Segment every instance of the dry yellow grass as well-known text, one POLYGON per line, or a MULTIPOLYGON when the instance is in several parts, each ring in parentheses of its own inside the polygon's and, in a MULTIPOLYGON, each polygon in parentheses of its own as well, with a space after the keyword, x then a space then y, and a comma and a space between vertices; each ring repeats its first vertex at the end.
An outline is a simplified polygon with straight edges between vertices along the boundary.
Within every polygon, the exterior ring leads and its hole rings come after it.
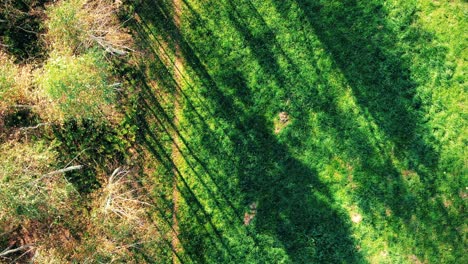
POLYGON ((86 0, 70 0, 59 2, 48 9, 47 35, 46 38, 52 50, 68 53, 80 53, 92 47, 99 46, 111 54, 122 55, 131 49, 132 38, 121 26, 116 14, 120 6, 119 1, 101 0, 90 1, 86 0))
POLYGON ((14 59, 10 56, 0 50, 0 113, 6 110, 14 104, 20 103, 26 103, 31 100, 31 92, 30 94, 31 80, 30 76, 31 74, 31 65, 18 65, 14 63, 14 59))

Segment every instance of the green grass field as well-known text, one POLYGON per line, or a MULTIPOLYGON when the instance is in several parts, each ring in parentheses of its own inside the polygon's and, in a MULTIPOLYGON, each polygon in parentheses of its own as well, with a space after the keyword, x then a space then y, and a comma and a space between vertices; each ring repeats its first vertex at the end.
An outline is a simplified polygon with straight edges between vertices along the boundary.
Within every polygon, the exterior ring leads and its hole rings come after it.
MULTIPOLYGON (((174 13, 170 1, 141 1, 132 6, 139 18, 130 25, 145 54, 138 77, 146 92, 141 96, 146 114, 139 119, 146 127, 141 136, 143 144, 152 151, 166 175, 176 172, 178 186, 183 198, 180 207, 180 220, 182 252, 179 257, 182 263, 465 263, 466 233, 465 209, 467 193, 466 162, 466 50, 467 5, 462 1, 390 1, 238 0, 207 1, 183 0, 181 29, 171 20, 174 13), (179 137, 182 155, 176 165, 171 159, 170 135, 175 131, 179 137), (184 63, 182 80, 175 80, 174 58, 179 44, 184 63), (180 93, 181 119, 177 126, 172 123, 174 93, 180 93), (256 215, 248 225, 243 224, 243 217, 249 212, 256 215)), ((170 202, 170 193, 166 193, 166 202, 170 202)))

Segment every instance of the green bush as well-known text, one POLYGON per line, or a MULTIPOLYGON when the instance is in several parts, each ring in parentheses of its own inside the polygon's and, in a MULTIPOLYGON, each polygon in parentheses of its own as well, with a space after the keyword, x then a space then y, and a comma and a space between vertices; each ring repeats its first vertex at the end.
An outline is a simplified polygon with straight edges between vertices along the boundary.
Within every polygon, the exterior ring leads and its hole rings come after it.
POLYGON ((48 32, 48 36, 55 50, 66 50, 70 49, 72 50, 79 46, 82 41, 86 38, 85 24, 83 22, 83 15, 81 11, 84 1, 80 0, 73 0, 69 1, 63 1, 59 4, 49 8, 47 13, 49 18, 47 25, 48 32))
POLYGON ((0 155, 3 157, 0 160, 0 222, 12 225, 20 223, 25 220, 30 219, 41 219, 65 212, 63 207, 67 207, 66 201, 73 190, 71 186, 64 178, 59 175, 47 175, 48 172, 54 171, 53 167, 49 165, 54 161, 57 154, 48 146, 42 142, 36 143, 7 143, 0 145, 0 155))
POLYGON ((45 64, 43 70, 36 76, 36 80, 41 90, 52 102, 53 106, 44 111, 49 111, 47 117, 53 120, 63 120, 67 118, 94 118, 103 116, 111 112, 111 104, 114 99, 113 89, 109 82, 110 76, 108 70, 109 66, 106 62, 103 53, 92 51, 85 54, 77 56, 52 54, 51 58, 45 64))

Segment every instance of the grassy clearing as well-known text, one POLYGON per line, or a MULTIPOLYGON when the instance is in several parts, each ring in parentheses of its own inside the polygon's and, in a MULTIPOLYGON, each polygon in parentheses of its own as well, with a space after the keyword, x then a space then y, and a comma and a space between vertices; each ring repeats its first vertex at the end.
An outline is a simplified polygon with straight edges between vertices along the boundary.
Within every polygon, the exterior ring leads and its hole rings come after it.
MULTIPOLYGON (((185 182, 180 187, 186 205, 181 206, 181 240, 188 261, 198 262, 275 263, 287 262, 306 263, 418 263, 452 263, 463 262, 466 239, 464 218, 466 177, 465 154, 465 81, 466 63, 464 2, 430 3, 424 1, 185 1, 181 31, 170 21, 171 7, 167 2, 136 3, 134 7, 138 16, 134 27, 143 39, 142 45, 160 61, 147 66, 145 79, 159 74, 157 93, 173 87, 171 66, 174 49, 170 42, 179 38, 186 73, 182 87, 183 118, 176 128, 166 119, 165 127, 180 131, 184 165, 177 168, 185 182), (258 204, 255 216, 248 226, 241 224, 252 203, 258 204), (288 123, 277 130, 281 113, 287 113, 288 123)), ((159 110, 170 109, 171 100, 165 97, 159 110)))

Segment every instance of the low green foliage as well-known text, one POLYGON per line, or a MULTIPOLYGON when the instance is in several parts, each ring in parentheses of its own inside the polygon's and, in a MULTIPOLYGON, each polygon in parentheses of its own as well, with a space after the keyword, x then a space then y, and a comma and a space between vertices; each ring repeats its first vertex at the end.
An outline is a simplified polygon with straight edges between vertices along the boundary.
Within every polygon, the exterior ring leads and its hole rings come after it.
POLYGON ((9 100, 10 102, 11 93, 14 92, 15 78, 18 72, 17 67, 14 65, 12 60, 5 54, 0 52, 0 110, 8 105, 9 100))
POLYGON ((98 122, 87 119, 81 119, 79 120, 68 120, 61 125, 53 127, 53 132, 54 136, 57 141, 57 151, 62 155, 57 159, 57 163, 66 165, 71 159, 86 166, 86 167, 79 171, 67 173, 66 177, 76 188, 80 193, 90 193, 101 186, 97 178, 97 170, 103 170, 110 174, 109 166, 116 164, 126 164, 128 160, 127 154, 128 150, 134 143, 134 135, 129 125, 125 125, 114 127, 107 123, 98 122))
POLYGON ((82 11, 82 7, 85 2, 81 0, 68 0, 63 2, 48 9, 48 13, 49 19, 47 24, 48 36, 51 40, 54 49, 59 50, 72 51, 78 47, 86 38, 86 30, 82 11))
POLYGON ((0 145, 0 151, 2 158, 0 161, 0 222, 14 226, 28 220, 42 220, 46 218, 57 216, 67 211, 69 207, 66 203, 70 196, 73 195, 74 189, 63 177, 55 175, 49 175, 46 174, 55 170, 50 164, 56 157, 57 153, 54 152, 51 146, 47 146, 44 142, 31 143, 27 142, 25 143, 7 143, 0 145))
POLYGON ((102 53, 97 51, 91 51, 85 54, 77 56, 53 54, 44 66, 44 70, 37 74, 36 79, 39 86, 52 101, 58 112, 51 112, 51 118, 57 120, 87 118, 101 118, 110 111, 110 106, 114 99, 114 89, 110 81, 109 67, 102 53))

